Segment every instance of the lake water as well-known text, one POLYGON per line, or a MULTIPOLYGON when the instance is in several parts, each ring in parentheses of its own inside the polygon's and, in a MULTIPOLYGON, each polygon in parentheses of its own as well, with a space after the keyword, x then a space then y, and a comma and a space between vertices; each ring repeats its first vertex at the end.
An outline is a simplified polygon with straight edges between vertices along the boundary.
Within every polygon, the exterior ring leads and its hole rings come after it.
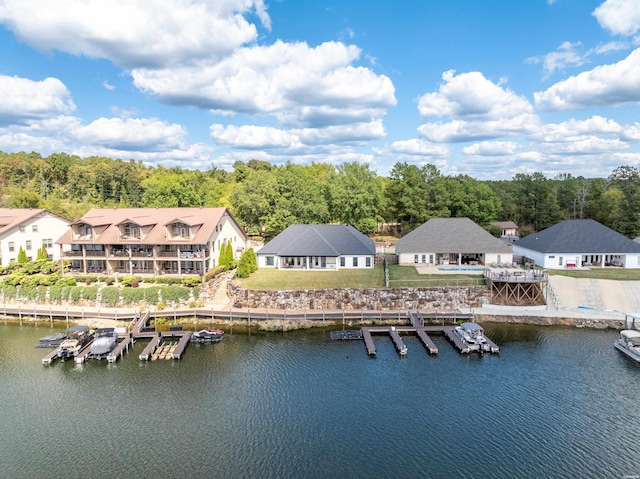
POLYGON ((51 328, 0 324, 0 478, 111 478, 128 477, 313 478, 450 477, 454 478, 629 477, 640 475, 640 367, 612 347, 617 332, 507 325, 486 327, 487 335, 502 347, 500 355, 461 356, 440 336, 433 336, 441 351, 437 357, 429 357, 417 338, 407 337, 408 356, 401 360, 388 337, 376 337, 378 357, 368 358, 363 341, 329 341, 327 331, 241 335, 230 333, 220 345, 189 345, 181 361, 142 362, 137 358, 146 343, 140 340, 117 364, 92 361, 80 366, 72 362, 42 366, 41 359, 49 350, 33 348, 38 338, 51 333, 51 328))

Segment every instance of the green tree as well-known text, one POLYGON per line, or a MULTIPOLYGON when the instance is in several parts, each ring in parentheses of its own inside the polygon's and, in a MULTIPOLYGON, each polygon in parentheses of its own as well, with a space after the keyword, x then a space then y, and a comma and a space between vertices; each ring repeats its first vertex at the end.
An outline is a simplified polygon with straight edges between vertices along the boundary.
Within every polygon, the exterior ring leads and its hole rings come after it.
POLYGON ((496 220, 501 209, 499 198, 488 185, 465 175, 460 175, 454 178, 447 178, 446 181, 449 194, 449 207, 452 217, 465 217, 470 219, 480 225, 485 225, 492 221, 496 220))
POLYGON ((619 219, 617 231, 631 238, 637 236, 640 231, 640 169, 630 166, 622 166, 615 169, 609 177, 611 188, 615 188, 622 192, 625 198, 625 203, 622 208, 622 213, 619 219))
POLYGON ((437 168, 433 165, 428 164, 420 168, 415 165, 410 165, 406 163, 396 163, 392 168, 390 176, 391 180, 386 190, 390 210, 406 229, 412 229, 434 217, 450 217, 450 211, 448 207, 449 197, 444 179, 437 168))
POLYGON ((344 224, 355 225, 365 219, 371 219, 375 221, 382 218, 382 213, 385 209, 386 199, 383 192, 382 185, 375 172, 371 171, 368 165, 352 162, 340 165, 330 179, 328 184, 329 207, 332 220, 344 224))
POLYGON ((48 253, 45 245, 44 244, 38 249, 37 258, 38 261, 43 260, 47 261, 48 259, 48 253))
POLYGON ((29 260, 25 251, 22 247, 23 246, 20 246, 18 255, 17 259, 17 263, 20 264, 25 264, 29 262, 29 260))

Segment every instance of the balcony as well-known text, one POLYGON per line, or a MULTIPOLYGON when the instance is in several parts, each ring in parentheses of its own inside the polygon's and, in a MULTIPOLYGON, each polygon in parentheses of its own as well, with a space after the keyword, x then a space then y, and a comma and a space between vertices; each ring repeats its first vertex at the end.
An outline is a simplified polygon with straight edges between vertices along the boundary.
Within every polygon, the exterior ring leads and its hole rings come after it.
POLYGON ((104 257, 107 255, 106 254, 105 250, 87 250, 86 253, 86 257, 104 257))
POLYGON ((63 257, 81 257, 83 256, 83 252, 81 251, 65 251, 67 252, 63 252, 63 257))

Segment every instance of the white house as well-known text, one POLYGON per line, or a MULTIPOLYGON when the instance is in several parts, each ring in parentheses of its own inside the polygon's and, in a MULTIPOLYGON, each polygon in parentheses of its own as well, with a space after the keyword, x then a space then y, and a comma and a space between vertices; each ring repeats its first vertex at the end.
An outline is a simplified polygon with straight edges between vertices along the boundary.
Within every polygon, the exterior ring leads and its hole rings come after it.
POLYGON ((272 240, 266 244, 257 252, 258 266, 264 268, 318 270, 331 270, 360 268, 374 268, 375 246, 374 242, 351 226, 341 225, 313 224, 297 224, 290 226, 272 240))
POLYGON ((3 267, 17 260, 20 247, 24 250, 28 258, 35 260, 39 249, 45 244, 49 258, 53 260, 60 260, 60 252, 54 245, 55 240, 67 230, 71 221, 44 209, 0 208, 0 262, 3 267))
POLYGON ((471 220, 467 218, 432 218, 396 242, 396 253, 399 258, 399 263, 406 265, 418 264, 437 265, 489 265, 493 263, 511 263, 513 257, 511 247, 505 242, 496 238, 471 220))
POLYGON ((640 268, 640 244, 611 229, 591 219, 566 220, 541 231, 527 236, 513 244, 514 255, 524 256, 534 261, 536 265, 546 268, 554 269, 584 267, 620 266, 627 268, 640 268))

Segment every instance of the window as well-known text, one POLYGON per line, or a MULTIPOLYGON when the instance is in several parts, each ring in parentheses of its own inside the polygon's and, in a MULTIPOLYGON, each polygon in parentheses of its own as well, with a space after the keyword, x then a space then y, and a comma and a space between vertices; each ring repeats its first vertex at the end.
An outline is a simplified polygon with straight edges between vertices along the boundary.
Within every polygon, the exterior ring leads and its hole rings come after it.
POLYGON ((31 250, 32 245, 32 241, 30 240, 26 240, 26 249, 27 251, 31 250))
POLYGON ((424 253, 421 258, 421 262, 424 263, 426 263, 426 256, 424 253))
POLYGON ((16 259, 15 258, 11 258, 9 261, 10 265, 11 263, 15 263, 16 261, 16 259))
POLYGON ((47 248, 53 247, 52 246, 52 239, 48 238, 49 239, 43 239, 43 245, 47 248))
POLYGON ((430 254, 429 257, 429 263, 432 264, 433 264, 434 260, 434 258, 433 254, 430 254))
POLYGON ((25 226, 21 225, 19 227, 19 231, 21 232, 25 232, 25 226))
POLYGON ((38 232, 38 226, 37 224, 33 224, 32 227, 32 232, 38 232))
POLYGON ((353 264, 352 262, 353 267, 357 267, 358 265, 358 257, 353 257, 353 264))
POLYGON ((272 256, 266 256, 265 258, 265 262, 266 266, 274 266, 274 257, 272 256))
POLYGON ((371 257, 367 256, 366 259, 366 266, 367 268, 371 267, 371 257))
POLYGON ((419 256, 420 255, 416 254, 414 256, 414 263, 416 263, 416 265, 419 261, 419 256))
POLYGON ((345 257, 340 257, 340 267, 345 267, 345 257))
POLYGON ((558 265, 561 266, 563 265, 563 257, 559 257, 558 260, 558 265))
POLYGON ((11 252, 15 251, 15 246, 14 242, 9 242, 8 245, 9 251, 11 252))

